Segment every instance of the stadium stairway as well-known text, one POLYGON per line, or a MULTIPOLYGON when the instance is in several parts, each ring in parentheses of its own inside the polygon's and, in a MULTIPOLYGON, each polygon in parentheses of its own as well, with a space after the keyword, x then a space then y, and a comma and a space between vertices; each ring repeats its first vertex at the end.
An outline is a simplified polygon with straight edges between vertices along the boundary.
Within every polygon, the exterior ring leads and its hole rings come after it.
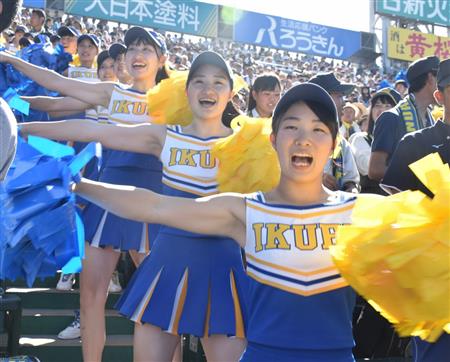
MULTIPOLYGON (((33 288, 27 288, 24 282, 7 282, 7 293, 18 295, 22 301, 22 310, 21 333, 19 353, 25 355, 32 355, 38 357, 41 362, 82 362, 81 339, 61 340, 57 338, 58 333, 70 324, 74 318, 74 310, 79 308, 79 293, 77 285, 73 291, 57 291, 55 287, 58 281, 58 277, 35 281, 33 288)), ((120 362, 132 361, 132 351, 133 323, 118 314, 113 308, 121 293, 110 293, 107 300, 106 311, 106 328, 107 336, 105 348, 103 354, 103 361, 120 362)))

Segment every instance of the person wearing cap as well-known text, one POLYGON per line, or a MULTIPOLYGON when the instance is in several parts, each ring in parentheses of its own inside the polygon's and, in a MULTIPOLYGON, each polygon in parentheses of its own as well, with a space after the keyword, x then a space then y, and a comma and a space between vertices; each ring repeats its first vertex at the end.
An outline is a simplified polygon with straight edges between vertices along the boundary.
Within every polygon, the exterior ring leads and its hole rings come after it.
POLYGON ((348 101, 343 107, 341 118, 342 125, 339 129, 341 136, 348 140, 350 136, 357 132, 361 131, 357 123, 357 121, 361 113, 358 107, 354 104, 348 101))
MULTIPOLYGON (((401 139, 393 155, 382 181, 382 187, 390 193, 394 193, 406 190, 418 190, 430 197, 433 197, 433 193, 418 179, 408 166, 413 163, 432 153, 438 153, 444 163, 450 164, 450 57, 440 62, 437 74, 437 89, 434 93, 435 101, 444 107, 444 114, 443 119, 437 121, 433 126, 422 129, 406 135, 401 139)), ((443 332, 440 338, 434 343, 429 343, 417 337, 413 337, 414 348, 413 349, 414 361, 421 362, 444 362, 448 361, 450 348, 450 334, 443 332)))
MULTIPOLYGON (((104 311, 109 283, 121 251, 129 251, 137 264, 144 258, 158 231, 158 226, 119 218, 92 204, 88 204, 83 211, 87 244, 80 284, 81 325, 83 358, 87 361, 100 361, 105 341, 104 311)), ((0 62, 10 63, 19 71, 47 88, 77 99, 87 104, 108 108, 109 121, 114 128, 117 124, 132 124, 149 123, 149 119, 145 92, 156 85, 156 79, 162 79, 166 75, 164 67, 167 49, 162 36, 152 31, 148 31, 140 27, 132 27, 125 38, 127 48, 126 63, 128 71, 133 78, 133 84, 128 89, 115 82, 105 82, 91 83, 65 77, 46 69, 34 66, 22 60, 0 51, 0 62)), ((160 192, 162 187, 161 180, 161 164, 156 157, 133 152, 111 151, 102 173, 102 181, 121 183, 131 183, 135 186, 149 188, 160 192)), ((72 135, 67 135, 67 141, 82 129, 99 123, 87 120, 69 120, 60 124, 72 124, 78 128, 72 135)), ((133 144, 134 140, 128 139, 126 144, 133 144)))
MULTIPOLYGON (((352 351, 353 343, 351 324, 355 294, 336 270, 329 253, 329 247, 333 244, 336 225, 350 223, 355 196, 347 193, 330 191, 322 185, 322 176, 326 162, 333 152, 338 132, 338 118, 335 104, 327 92, 315 84, 305 83, 293 87, 280 99, 273 113, 271 142, 277 153, 281 169, 280 183, 271 191, 243 195, 235 193, 221 194, 195 200, 187 198, 158 195, 150 191, 83 180, 76 186, 76 192, 123 216, 161 223, 190 232, 204 234, 204 246, 218 244, 218 239, 209 235, 223 235, 232 239, 238 247, 245 248, 249 289, 247 300, 248 323, 246 328, 248 345, 239 361, 353 361, 352 351)), ((150 309, 172 300, 173 296, 163 299, 154 299, 155 293, 164 293, 160 284, 166 285, 168 277, 159 265, 148 269, 148 273, 157 277, 143 296, 149 307, 139 308, 135 313, 137 320, 144 319, 150 309)), ((177 289, 181 307, 188 305, 191 291, 189 284, 202 276, 182 265, 177 280, 178 288, 171 288, 173 294, 177 289)), ((211 299, 210 317, 231 319, 239 312, 234 308, 225 315, 215 315, 215 300, 221 293, 211 284, 210 291, 195 308, 196 312, 211 299)), ((135 342, 143 338, 138 330, 151 327, 144 324, 136 326, 135 342)), ((237 285, 233 280, 237 276, 234 269, 227 290, 233 291, 237 285)), ((199 263, 209 255, 199 251, 192 250, 199 263)), ((173 322, 182 328, 189 321, 182 316, 180 322, 176 317, 173 322)), ((136 360, 169 360, 170 354, 159 359, 143 358, 135 354, 136 360)), ((219 265, 223 257, 218 254, 213 263, 219 265)), ((209 360, 209 351, 203 338, 202 342, 209 360)), ((194 74, 191 81, 195 84, 199 78, 194 74)), ((151 263, 156 249, 147 260, 151 263)), ((219 360, 232 360, 223 355, 219 360)), ((188 92, 193 88, 199 85, 189 85, 188 92)), ((211 328, 212 319, 205 323, 211 328)), ((205 324, 203 311, 201 327, 205 324)), ((148 350, 156 347, 149 343, 148 350)), ((125 294, 123 298, 131 298, 125 294)))
POLYGON ((380 181, 383 177, 393 154, 401 138, 407 133, 419 130, 432 125, 434 121, 428 107, 434 103, 433 93, 436 89, 436 77, 439 60, 436 56, 431 56, 414 61, 408 68, 407 73, 407 79, 409 83, 409 94, 391 110, 383 113, 377 121, 374 134, 368 174, 370 178, 376 181, 380 181))
POLYGON ((46 15, 43 9, 33 9, 31 14, 30 23, 30 24, 32 28, 31 33, 34 37, 45 31, 44 24, 46 19, 46 15))
MULTIPOLYGON (((4 180, 15 155, 17 144, 17 125, 15 117, 6 101, 0 97, 0 182, 4 180)), ((9 27, 21 5, 21 0, 0 0, 0 34, 9 27)))
POLYGON ((95 58, 99 52, 100 46, 100 41, 96 35, 90 34, 84 34, 77 38, 77 53, 79 57, 80 66, 69 65, 69 67, 67 70, 67 76, 70 78, 74 78, 85 81, 90 82, 98 82, 97 71, 94 65, 95 58))
MULTIPOLYGON (((164 228, 154 242, 151 254, 137 270, 130 285, 116 306, 120 312, 135 322, 135 336, 134 355, 136 360, 151 360, 160 361, 171 360, 175 348, 182 333, 188 333, 200 337, 209 336, 202 341, 208 360, 238 360, 245 346, 245 310, 244 299, 246 279, 239 246, 229 238, 212 237, 217 243, 205 244, 205 238, 197 235, 170 228, 164 228), (181 304, 176 291, 186 287, 186 297, 181 304), (159 285, 149 297, 147 291, 155 284, 159 285), (172 312, 179 309, 177 318, 172 312), (220 256, 220 261, 210 262, 220 256), (230 281, 234 286, 230 290, 230 281)), ((212 52, 203 52, 195 59, 188 74, 186 85, 187 98, 193 115, 192 123, 185 127, 168 127, 148 124, 134 127, 93 124, 83 124, 79 121, 40 124, 30 123, 23 125, 22 132, 55 138, 76 141, 97 140, 108 148, 138 152, 147 157, 158 156, 164 164, 164 194, 189 198, 214 194, 217 190, 215 161, 210 154, 210 149, 218 138, 229 136, 233 132, 222 123, 222 116, 231 99, 234 81, 231 69, 221 56, 212 52)), ((112 182, 126 184, 133 180, 123 178, 112 182)), ((89 241, 89 226, 86 226, 86 234, 89 241)), ((115 156, 110 151, 108 161, 115 156)), ((103 173, 107 172, 108 164, 103 173)))
MULTIPOLYGON (((338 141, 336 149, 325 168, 324 179, 323 181, 325 186, 332 190, 340 190, 357 193, 359 189, 359 173, 350 146, 345 138, 340 137, 338 141)), ((327 91, 335 103, 338 111, 338 115, 342 114, 343 107, 344 103, 343 99, 344 95, 350 94, 354 88, 354 85, 340 82, 331 71, 327 73, 320 73, 310 79, 308 82, 316 84, 320 86, 327 91)))
POLYGON ((28 29, 25 26, 21 25, 17 25, 14 33, 14 37, 12 43, 9 44, 8 50, 12 52, 16 52, 16 51, 20 50, 20 45, 19 43, 21 38, 27 33, 28 33, 28 29))
POLYGON ((114 72, 119 82, 124 85, 127 85, 131 83, 132 79, 129 73, 128 73, 125 61, 126 48, 123 44, 119 43, 113 43, 108 50, 110 55, 114 61, 114 72))
POLYGON ((408 83, 403 79, 399 79, 395 81, 394 88, 402 97, 403 98, 407 95, 408 91, 408 83))
POLYGON ((77 40, 80 35, 81 35, 79 31, 75 28, 71 26, 63 26, 58 29, 57 35, 61 38, 60 42, 64 49, 64 51, 72 55, 75 55, 77 51, 77 40))
POLYGON ((371 98, 367 132, 359 132, 352 135, 349 140, 360 175, 362 193, 367 193, 386 194, 379 188, 379 182, 369 179, 368 174, 369 163, 371 152, 371 147, 373 139, 373 131, 375 126, 375 122, 382 113, 396 106, 398 102, 402 99, 400 94, 391 88, 382 88, 371 98))

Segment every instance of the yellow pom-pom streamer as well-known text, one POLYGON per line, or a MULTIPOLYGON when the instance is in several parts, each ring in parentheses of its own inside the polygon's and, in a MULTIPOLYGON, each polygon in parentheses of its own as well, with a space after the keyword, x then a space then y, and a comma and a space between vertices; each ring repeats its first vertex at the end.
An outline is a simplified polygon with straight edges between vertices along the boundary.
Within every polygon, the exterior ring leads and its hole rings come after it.
MULTIPOLYGON (((169 71, 169 78, 163 80, 147 92, 147 102, 152 123, 159 124, 187 126, 192 122, 192 113, 188 101, 186 93, 186 83, 188 75, 188 71, 169 71)), ((233 94, 235 94, 248 85, 240 76, 235 76, 233 80, 234 81, 233 94)))
MULTIPOLYGON (((81 67, 81 63, 80 58, 78 53, 72 56, 72 63, 71 61, 70 65, 76 67, 81 67)), ((97 68, 97 56, 93 59, 92 68, 97 68)))
POLYGON ((435 195, 432 200, 419 191, 406 191, 387 197, 371 195, 360 195, 352 213, 352 224, 343 226, 338 231, 336 245, 331 251, 335 263, 342 275, 356 291, 368 300, 370 304, 392 323, 401 336, 417 336, 430 342, 435 342, 444 331, 450 333, 450 173, 448 165, 444 165, 436 152, 410 165, 413 172, 435 195))
POLYGON ((81 65, 81 63, 78 52, 77 54, 73 55, 72 60, 72 62, 70 64, 75 67, 80 67, 81 65))
POLYGON ((279 182, 280 176, 280 169, 277 155, 270 142, 271 124, 271 119, 253 118, 241 115, 235 118, 231 125, 234 131, 233 135, 224 138, 216 142, 212 149, 212 156, 219 160, 219 166, 217 178, 220 192, 231 192, 248 193, 258 191, 269 191, 275 187, 279 182))
POLYGON ((443 119, 444 115, 444 110, 442 106, 439 106, 435 105, 431 113, 433 118, 436 120, 438 120, 443 119))

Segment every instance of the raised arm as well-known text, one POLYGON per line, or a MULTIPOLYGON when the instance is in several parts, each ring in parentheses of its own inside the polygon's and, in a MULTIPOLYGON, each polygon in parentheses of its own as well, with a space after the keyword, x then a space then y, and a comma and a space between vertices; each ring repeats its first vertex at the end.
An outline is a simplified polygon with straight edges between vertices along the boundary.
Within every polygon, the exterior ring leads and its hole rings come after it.
POLYGON ((76 112, 80 112, 90 108, 94 108, 95 106, 91 104, 84 102, 72 97, 58 97, 36 96, 31 97, 23 96, 20 98, 30 103, 31 108, 39 111, 50 112, 64 112, 68 111, 73 113, 76 112))
POLYGON ((51 70, 36 66, 14 56, 8 54, 3 51, 0 54, 0 63, 8 63, 15 67, 20 72, 46 88, 75 98, 87 103, 97 105, 108 106, 109 102, 115 83, 109 82, 90 83, 65 77, 51 70))
POLYGON ((96 182, 84 179, 75 187, 75 192, 105 209, 121 217, 143 222, 162 224, 196 233, 228 236, 237 241, 241 246, 245 246, 245 200, 243 195, 237 194, 223 194, 197 199, 163 196, 148 190, 129 186, 125 186, 96 182))
POLYGON ((39 136, 55 140, 66 141, 91 142, 99 142, 105 147, 118 150, 151 154, 159 157, 165 137, 165 127, 161 126, 148 124, 130 125, 118 125, 102 124, 94 121, 84 120, 67 120, 69 121, 47 122, 32 122, 20 124, 21 132, 24 136, 31 135, 39 136))

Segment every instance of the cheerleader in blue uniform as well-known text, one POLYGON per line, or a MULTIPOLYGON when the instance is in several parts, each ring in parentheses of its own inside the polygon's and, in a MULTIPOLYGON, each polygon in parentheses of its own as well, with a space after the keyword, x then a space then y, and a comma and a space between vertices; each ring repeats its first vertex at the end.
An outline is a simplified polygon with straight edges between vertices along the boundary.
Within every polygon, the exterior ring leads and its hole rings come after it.
MULTIPOLYGON (((139 267, 118 305, 119 311, 135 322, 134 353, 136 361, 169 361, 179 340, 178 335, 186 333, 200 337, 208 360, 237 360, 245 347, 245 328, 246 310, 243 299, 245 293, 247 281, 242 262, 240 247, 228 237, 217 236, 215 232, 205 235, 182 231, 173 227, 163 227, 153 245, 152 252, 139 267)), ((219 190, 216 178, 218 164, 209 151, 218 138, 230 135, 232 131, 221 122, 222 115, 232 96, 233 78, 231 70, 222 57, 212 52, 204 52, 195 59, 188 75, 186 86, 187 95, 193 116, 192 123, 187 127, 146 125, 130 126, 119 126, 103 125, 86 121, 24 124, 21 132, 62 140, 88 141, 97 140, 106 147, 156 155, 160 156, 163 166, 163 194, 189 199, 216 194, 219 190)))
MULTIPOLYGON (((83 343, 83 358, 87 361, 100 361, 105 341, 104 307, 109 283, 121 251, 136 252, 141 261, 148 252, 150 244, 157 234, 159 227, 155 225, 123 219, 105 211, 95 205, 89 205, 84 211, 87 246, 80 282, 81 332, 83 343)), ((125 42, 127 48, 126 57, 127 70, 133 79, 132 87, 126 88, 113 82, 90 83, 64 77, 42 68, 34 66, 0 51, 0 62, 10 63, 18 70, 47 88, 72 97, 88 104, 108 108, 109 121, 116 124, 128 124, 149 123, 145 93, 154 86, 156 77, 162 78, 165 73, 166 47, 163 37, 159 34, 136 26, 127 31, 125 42)), ((131 184, 161 192, 161 164, 157 158, 138 153, 117 151, 109 153, 108 162, 100 176, 100 181, 131 184)), ((126 143, 134 143, 131 137, 126 143)), ((77 128, 76 132, 83 131, 77 128)))
MULTIPOLYGON (((332 192, 322 185, 323 170, 334 149, 338 127, 336 106, 327 92, 317 85, 306 83, 291 88, 282 98, 274 111, 271 140, 279 158, 281 169, 280 183, 270 192, 247 195, 235 194, 222 194, 193 200, 185 198, 164 196, 139 188, 110 185, 84 180, 75 188, 78 193, 107 209, 122 216, 150 222, 156 222, 195 233, 224 235, 236 240, 237 244, 245 248, 248 264, 249 287, 247 304, 248 316, 247 333, 248 345, 240 361, 317 361, 353 362, 352 313, 355 296, 352 290, 340 276, 331 259, 328 248, 335 243, 335 233, 338 225, 350 223, 351 212, 355 201, 354 195, 338 191, 332 192)), ((159 277, 146 291, 146 295, 133 316, 138 320, 144 318, 152 306, 153 298, 164 275, 164 267, 153 271, 159 277)), ((177 288, 176 298, 184 300, 185 288, 177 288)), ((187 274, 183 274, 180 286, 184 286, 187 274)), ((213 263, 222 264, 219 254, 213 263)), ((173 255, 179 254, 179 246, 173 250, 173 255)), ((205 242, 214 242, 215 238, 207 238, 205 242)), ((234 316, 230 311, 226 318, 234 316)), ((138 274, 134 282, 139 280, 138 274)))

